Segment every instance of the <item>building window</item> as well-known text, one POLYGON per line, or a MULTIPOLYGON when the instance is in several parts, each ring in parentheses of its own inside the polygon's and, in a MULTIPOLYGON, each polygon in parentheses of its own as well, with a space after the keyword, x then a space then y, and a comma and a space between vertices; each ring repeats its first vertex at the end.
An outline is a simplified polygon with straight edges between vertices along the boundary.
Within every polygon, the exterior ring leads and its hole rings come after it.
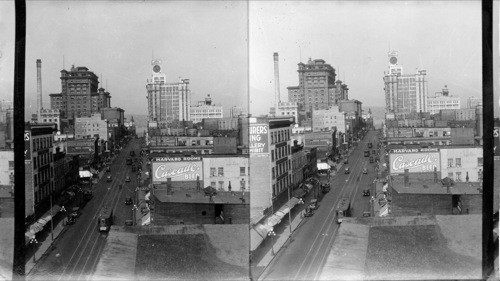
POLYGON ((210 168, 210 176, 216 176, 216 168, 210 168))
POLYGON ((211 187, 216 188, 216 182, 214 181, 212 181, 210 185, 211 187))
POLYGON ((245 176, 245 167, 240 167, 240 176, 245 176))
POLYGON ((456 182, 461 182, 462 181, 461 176, 461 172, 456 172, 456 182))
POLYGON ((218 176, 224 176, 224 168, 223 167, 219 167, 218 170, 218 176))
POLYGON ((8 161, 9 163, 9 170, 14 170, 14 161, 8 161))
POLYGON ((219 190, 224 190, 224 181, 219 181, 219 190))
POLYGON ((275 177, 275 169, 276 168, 272 167, 272 179, 276 178, 275 177))
POLYGON ((477 162, 478 160, 478 166, 481 167, 483 166, 483 158, 482 157, 478 157, 477 162))
POLYGON ((273 161, 274 163, 275 159, 274 154, 275 150, 271 150, 272 163, 273 161))
POLYGON ((456 164, 455 162, 456 166, 457 167, 461 167, 461 158, 456 158, 455 160, 456 164))
POLYGON ((453 159, 452 158, 448 158, 448 167, 453 167, 453 159))

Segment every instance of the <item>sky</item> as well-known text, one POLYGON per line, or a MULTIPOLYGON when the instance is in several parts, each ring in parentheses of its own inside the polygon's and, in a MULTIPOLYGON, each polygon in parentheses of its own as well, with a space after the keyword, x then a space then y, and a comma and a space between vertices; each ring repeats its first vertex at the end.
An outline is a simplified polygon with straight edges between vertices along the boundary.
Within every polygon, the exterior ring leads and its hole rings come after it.
POLYGON ((222 1, 209 2, 183 1, 126 1, 122 2, 92 1, 27 1, 26 76, 25 81, 27 111, 36 109, 36 59, 42 59, 42 88, 44 109, 50 107, 49 93, 59 93, 61 89, 60 71, 64 68, 68 70, 73 66, 85 66, 99 77, 99 85, 111 93, 111 106, 116 106, 125 110, 125 114, 147 114, 146 81, 151 77, 152 69, 151 62, 153 58, 162 60, 162 72, 167 74, 167 82, 178 82, 180 77, 190 79, 193 104, 210 94, 214 103, 223 105, 227 115, 229 107, 248 104, 247 29, 247 3, 239 1, 232 2, 222 1))
MULTIPOLYGON (((74 66, 85 66, 99 76, 100 86, 112 93, 111 105, 123 108, 126 114, 147 114, 146 81, 151 76, 151 58, 163 60, 162 68, 169 82, 175 82, 181 77, 190 79, 193 104, 210 94, 215 104, 223 104, 226 115, 233 105, 246 106, 250 95, 250 112, 254 114, 267 114, 274 97, 273 52, 279 52, 280 87, 282 100, 287 100, 287 87, 298 85, 297 63, 313 59, 323 59, 336 69, 337 77, 348 85, 350 98, 360 100, 365 108, 372 106, 385 106, 383 76, 388 67, 388 50, 399 51, 398 60, 406 73, 414 73, 417 68, 427 70, 429 93, 439 92, 446 84, 452 95, 460 96, 464 107, 468 96, 481 96, 482 87, 481 38, 481 18, 480 1, 463 1, 287 1, 135 1, 27 1, 26 76, 26 112, 36 111, 36 59, 42 59, 42 87, 44 108, 50 106, 49 94, 61 92, 60 71, 74 66)), ((14 53, 14 1, 0 1, 0 99, 12 100, 14 53)), ((496 115, 500 114, 499 104, 494 102, 496 115)))
POLYGON ((446 84, 451 94, 461 97, 462 106, 466 105, 467 98, 471 96, 482 97, 481 1, 405 1, 316 1, 312 2, 252 1, 249 6, 250 78, 250 112, 254 114, 266 114, 273 101, 274 93, 274 81, 273 52, 279 52, 279 75, 281 100, 287 101, 288 97, 286 87, 298 85, 298 62, 307 63, 308 59, 322 59, 336 69, 337 77, 349 86, 349 99, 357 99, 363 103, 363 108, 374 106, 385 107, 384 85, 383 81, 384 71, 388 70, 388 50, 399 51, 398 63, 403 66, 405 74, 414 74, 417 68, 427 70, 429 93, 440 92, 446 84))

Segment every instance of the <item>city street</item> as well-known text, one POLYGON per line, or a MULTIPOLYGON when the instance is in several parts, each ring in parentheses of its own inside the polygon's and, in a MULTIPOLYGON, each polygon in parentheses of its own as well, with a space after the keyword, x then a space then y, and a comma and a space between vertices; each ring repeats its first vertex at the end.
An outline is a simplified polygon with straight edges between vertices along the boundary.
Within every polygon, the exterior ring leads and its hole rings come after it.
POLYGON ((342 169, 330 180, 332 188, 323 198, 318 209, 313 216, 305 219, 301 227, 294 232, 290 240, 285 245, 262 274, 259 280, 315 280, 319 277, 323 265, 327 257, 336 235, 339 226, 336 221, 335 209, 341 198, 346 197, 350 198, 351 206, 351 216, 362 217, 364 211, 370 211, 370 196, 362 196, 363 189, 368 188, 376 177, 375 163, 369 163, 368 157, 364 157, 364 151, 368 150, 367 143, 372 142, 374 146, 370 150, 377 148, 376 131, 368 131, 364 139, 360 141, 351 154, 348 164, 344 164, 343 168, 349 167, 350 173, 346 175, 342 169), (363 168, 368 168, 369 174, 363 174, 363 168))
MULTIPOLYGON (((113 208, 114 219, 113 224, 123 226, 126 220, 132 219, 132 205, 124 205, 125 197, 135 198, 135 188, 137 184, 135 172, 131 172, 130 166, 126 165, 126 160, 129 156, 129 151, 133 149, 136 153, 140 151, 141 139, 132 139, 128 145, 119 153, 110 165, 111 171, 103 176, 98 183, 92 186, 93 197, 81 211, 81 215, 73 225, 64 225, 65 230, 55 239, 52 245, 44 255, 35 257, 37 261, 33 269, 28 273, 27 280, 90 280, 105 244, 107 236, 107 232, 99 232, 97 225, 97 218, 101 209, 106 206, 113 208), (112 181, 108 183, 106 179, 108 175, 112 175, 112 181), (131 182, 126 184, 125 180, 126 176, 130 176, 131 182), (124 188, 119 188, 122 183, 124 188)), ((43 243, 51 243, 49 238, 43 243)))

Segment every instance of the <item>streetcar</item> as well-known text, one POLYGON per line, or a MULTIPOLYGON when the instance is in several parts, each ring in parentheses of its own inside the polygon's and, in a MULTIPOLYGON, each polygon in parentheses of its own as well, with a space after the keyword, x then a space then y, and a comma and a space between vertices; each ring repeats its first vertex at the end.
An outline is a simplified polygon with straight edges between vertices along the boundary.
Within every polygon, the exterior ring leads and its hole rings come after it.
POLYGON ((101 211, 98 218, 98 225, 99 231, 103 232, 104 231, 109 231, 111 226, 113 223, 113 211, 111 207, 105 206, 101 211))
POLYGON ((346 217, 350 216, 351 207, 349 198, 342 198, 339 203, 336 210, 337 222, 338 224, 342 223, 344 217, 346 217))

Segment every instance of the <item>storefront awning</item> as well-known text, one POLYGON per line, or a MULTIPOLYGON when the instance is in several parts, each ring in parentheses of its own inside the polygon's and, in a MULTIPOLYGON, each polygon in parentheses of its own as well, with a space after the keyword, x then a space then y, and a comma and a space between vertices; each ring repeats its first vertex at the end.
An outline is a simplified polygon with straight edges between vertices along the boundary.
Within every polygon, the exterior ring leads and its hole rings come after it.
POLYGON ((326 163, 317 163, 317 169, 320 170, 328 170, 330 169, 330 165, 326 163))

